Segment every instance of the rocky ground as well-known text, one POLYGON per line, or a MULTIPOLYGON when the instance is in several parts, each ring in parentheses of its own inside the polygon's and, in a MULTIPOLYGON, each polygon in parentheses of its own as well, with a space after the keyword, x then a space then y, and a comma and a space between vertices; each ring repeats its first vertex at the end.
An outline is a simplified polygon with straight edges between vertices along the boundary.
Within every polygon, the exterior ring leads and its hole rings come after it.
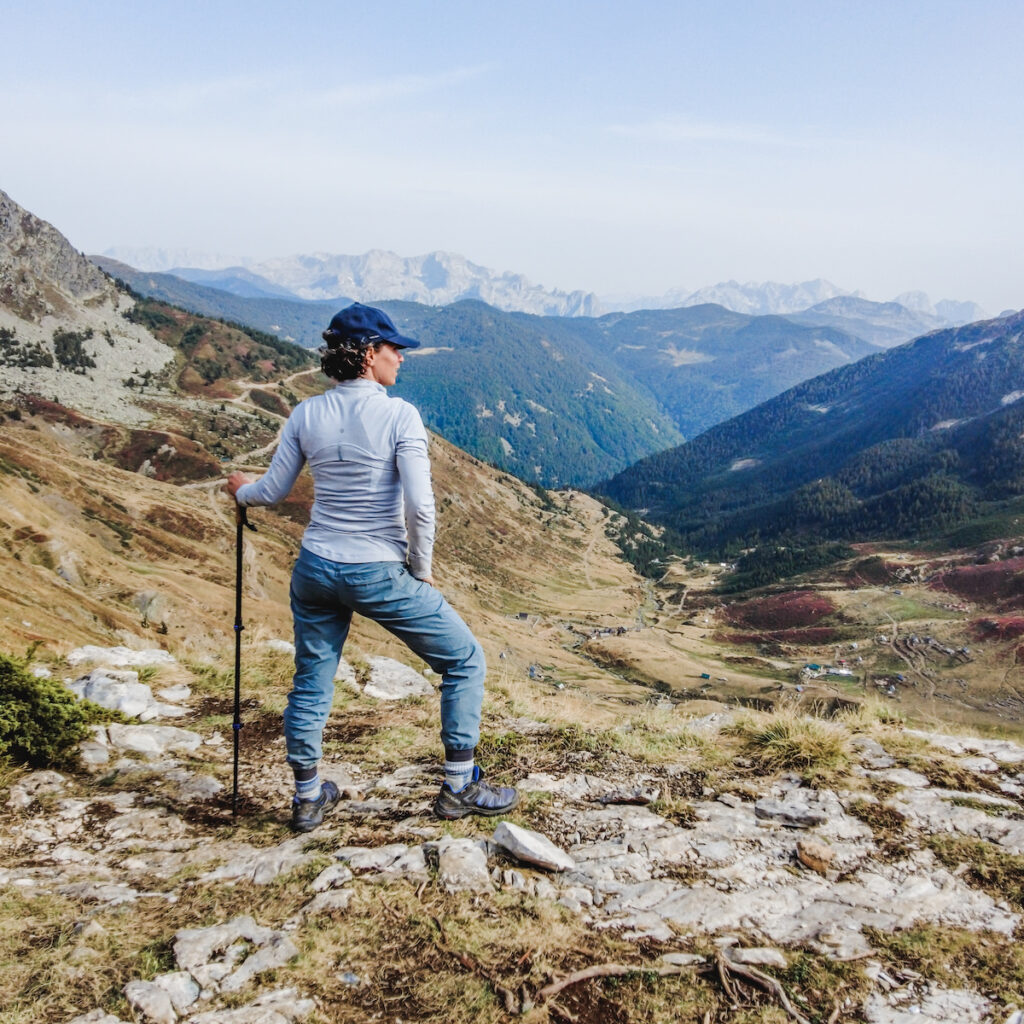
POLYGON ((722 708, 688 719, 686 704, 641 710, 611 731, 525 716, 514 692, 491 700, 485 751, 497 776, 517 775, 523 803, 506 821, 438 822, 429 811, 438 783, 436 764, 411 731, 435 715, 430 681, 388 658, 339 674, 342 736, 324 766, 345 797, 329 823, 306 837, 287 833, 288 783, 273 722, 249 708, 238 821, 230 818, 230 730, 199 714, 205 698, 181 684, 154 692, 138 678, 144 653, 95 648, 68 658, 73 689, 133 717, 101 728, 82 746, 82 771, 36 771, 11 775, 2 828, 5 968, 3 1021, 266 1023, 306 1020, 528 1020, 863 1021, 879 1024, 1020 1021, 1024 965, 1018 949, 1024 893, 1024 747, 1011 742, 917 732, 863 716, 842 726, 789 720, 790 739, 815 738, 823 727, 847 754, 826 779, 822 763, 773 772, 753 741, 772 723, 722 708), (367 744, 373 720, 390 722, 386 756, 367 744), (406 734, 409 757, 393 743, 406 734))

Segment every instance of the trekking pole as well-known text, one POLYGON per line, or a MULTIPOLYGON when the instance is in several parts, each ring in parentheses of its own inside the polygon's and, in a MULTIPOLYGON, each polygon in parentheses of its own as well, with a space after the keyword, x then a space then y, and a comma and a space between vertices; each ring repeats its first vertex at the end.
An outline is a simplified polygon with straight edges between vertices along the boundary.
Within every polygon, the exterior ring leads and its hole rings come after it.
POLYGON ((242 621, 242 572, 243 550, 243 526, 256 533, 256 528, 248 521, 245 507, 236 504, 236 591, 234 631, 235 635, 234 700, 233 735, 233 772, 232 817, 237 817, 238 791, 239 750, 240 731, 242 727, 240 716, 241 682, 241 633, 244 628, 242 621))

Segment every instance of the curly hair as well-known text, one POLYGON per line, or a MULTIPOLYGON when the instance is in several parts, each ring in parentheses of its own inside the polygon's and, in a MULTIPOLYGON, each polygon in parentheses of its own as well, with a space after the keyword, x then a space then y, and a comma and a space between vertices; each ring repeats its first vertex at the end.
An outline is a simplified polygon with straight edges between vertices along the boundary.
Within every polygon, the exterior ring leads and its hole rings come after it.
POLYGON ((328 328, 322 335, 326 345, 318 350, 321 356, 321 370, 327 376, 337 381, 353 380, 363 374, 367 353, 381 344, 383 340, 375 336, 360 338, 349 336, 342 336, 328 328))

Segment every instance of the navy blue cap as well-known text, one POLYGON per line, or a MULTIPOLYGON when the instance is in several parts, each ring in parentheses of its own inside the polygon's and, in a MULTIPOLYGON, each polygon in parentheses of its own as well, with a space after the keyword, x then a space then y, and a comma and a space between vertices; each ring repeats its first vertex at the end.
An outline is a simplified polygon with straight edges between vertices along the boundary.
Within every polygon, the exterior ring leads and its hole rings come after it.
POLYGON ((390 318, 381 310, 358 303, 354 303, 335 314, 322 336, 330 347, 344 346, 347 342, 364 343, 385 342, 400 348, 413 349, 420 347, 420 341, 400 335, 390 318))

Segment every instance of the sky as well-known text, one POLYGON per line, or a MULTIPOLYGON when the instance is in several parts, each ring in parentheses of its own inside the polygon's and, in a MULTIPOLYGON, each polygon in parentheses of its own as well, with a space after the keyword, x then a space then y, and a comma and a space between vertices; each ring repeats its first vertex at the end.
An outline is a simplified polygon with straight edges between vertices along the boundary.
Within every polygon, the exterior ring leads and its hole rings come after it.
POLYGON ((544 286, 620 297, 696 288, 724 280, 796 282, 821 277, 880 301, 910 290, 979 303, 989 314, 1024 306, 1024 62, 1020 58, 1024 5, 1017 0, 791 0, 691 2, 577 0, 261 2, 0 0, 6 42, 0 74, 4 129, 0 143, 0 190, 57 227, 85 253, 121 246, 181 247, 254 259, 314 252, 358 254, 377 247, 408 256, 446 249, 499 271, 515 271, 544 286))

